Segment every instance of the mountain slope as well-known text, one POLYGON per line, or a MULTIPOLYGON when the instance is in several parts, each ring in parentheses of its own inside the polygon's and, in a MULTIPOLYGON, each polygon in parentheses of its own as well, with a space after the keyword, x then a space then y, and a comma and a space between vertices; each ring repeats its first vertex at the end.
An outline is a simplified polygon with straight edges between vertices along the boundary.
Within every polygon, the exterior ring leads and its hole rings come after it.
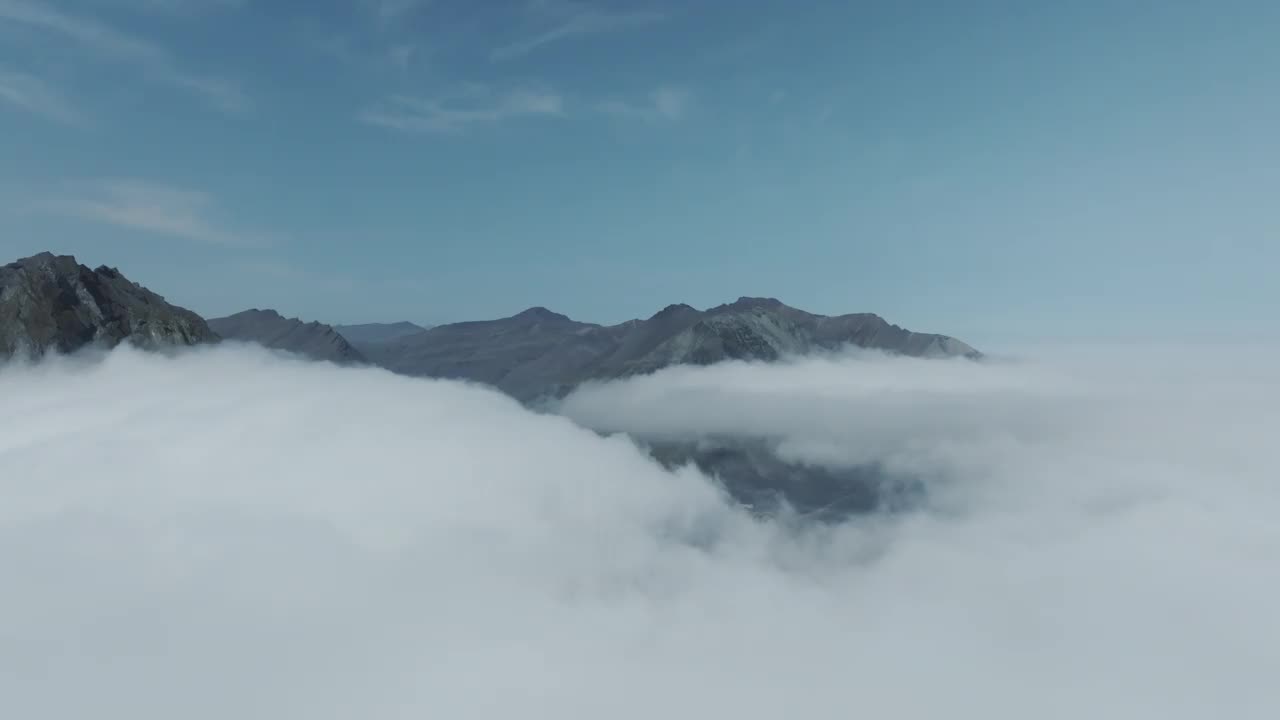
MULTIPOLYGON (((524 386, 518 382, 512 387, 511 374, 523 369, 527 372, 547 357, 558 357, 560 347, 592 346, 591 334, 598 326, 577 322, 543 308, 532 308, 512 317, 495 320, 464 322, 438 326, 388 343, 360 343, 356 346, 375 363, 395 372, 408 375, 460 379, 481 382, 516 391, 524 386)), ((558 379, 557 373, 569 360, 554 363, 554 371, 548 377, 533 371, 531 384, 558 379)))
POLYGON ((0 267, 0 358, 27 353, 38 355, 50 350, 67 353, 91 345, 111 347, 125 341, 149 348, 184 346, 217 341, 218 337, 200 317, 191 311, 167 303, 164 298, 125 278, 118 270, 104 266, 91 270, 71 256, 58 256, 45 252, 0 267))
POLYGON ((225 339, 256 343, 271 348, 296 353, 313 359, 345 364, 364 363, 368 360, 332 327, 316 322, 305 323, 297 318, 285 318, 273 310, 252 309, 226 317, 209 320, 210 327, 225 339))

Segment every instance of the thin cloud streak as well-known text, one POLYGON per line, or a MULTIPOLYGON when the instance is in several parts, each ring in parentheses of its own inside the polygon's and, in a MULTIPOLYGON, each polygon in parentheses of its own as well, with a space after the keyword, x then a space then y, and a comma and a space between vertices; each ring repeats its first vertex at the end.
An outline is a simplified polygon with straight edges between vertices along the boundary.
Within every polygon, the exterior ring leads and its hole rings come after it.
POLYGON ((84 115, 70 103, 61 93, 44 80, 28 74, 0 67, 0 101, 27 112, 47 118, 66 125, 81 125, 84 121, 84 115))
POLYGON ((145 68, 158 81, 197 96, 219 111, 233 113, 244 111, 250 104, 247 97, 234 84, 222 79, 193 74, 179 68, 168 52, 147 40, 126 33, 90 18, 69 15, 42 4, 25 0, 0 0, 0 23, 9 23, 64 37, 100 55, 122 62, 129 62, 145 68))
POLYGON ((263 247, 273 244, 272 238, 265 234, 232 228, 217 219, 215 199, 209 193, 134 180, 113 180, 100 183, 78 196, 49 202, 49 210, 58 214, 143 232, 200 243, 232 247, 263 247))
POLYGON ((118 9, 140 13, 167 15, 177 17, 197 17, 206 13, 238 9, 245 6, 250 0, 95 0, 98 5, 109 6, 118 9))
POLYGON ((623 30, 656 24, 667 19, 667 13, 651 10, 613 11, 590 7, 576 3, 560 2, 535 2, 530 7, 537 14, 551 17, 554 23, 550 28, 531 36, 497 48, 491 52, 491 60, 498 62, 520 57, 557 42, 575 37, 623 30))
POLYGON ((478 125, 492 125, 512 118, 541 116, 548 117, 564 115, 564 104, 561 96, 552 92, 528 90, 514 90, 496 96, 482 87, 466 94, 471 97, 438 99, 399 95, 390 97, 362 113, 359 118, 367 124, 406 132, 427 133, 454 133, 464 131, 478 125))
POLYGON ((248 111, 252 106, 252 101, 238 84, 220 78, 195 76, 182 74, 169 75, 169 81, 175 86, 189 91, 200 96, 212 107, 226 114, 236 114, 248 111))
POLYGON ((70 16, 41 4, 24 0, 0 0, 0 21, 6 21, 65 36, 83 45, 113 56, 149 61, 156 61, 163 58, 163 53, 153 45, 90 19, 70 16))
POLYGON ((619 99, 612 99, 600 102, 596 107, 598 111, 609 115, 653 121, 662 121, 673 122, 682 119, 691 107, 693 100, 692 92, 684 88, 665 86, 656 89, 649 93, 644 102, 636 102, 619 99))

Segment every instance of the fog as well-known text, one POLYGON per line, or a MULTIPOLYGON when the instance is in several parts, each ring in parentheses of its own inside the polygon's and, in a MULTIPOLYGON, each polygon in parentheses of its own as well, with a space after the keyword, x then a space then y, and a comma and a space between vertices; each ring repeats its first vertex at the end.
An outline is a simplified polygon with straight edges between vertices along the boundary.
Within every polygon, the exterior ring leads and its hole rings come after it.
POLYGON ((1272 449, 1280 430, 1280 356, 1273 352, 1125 348, 982 364, 851 355, 760 365, 679 368, 630 381, 585 388, 564 401, 564 417, 534 414, 486 388, 306 362, 227 345, 165 357, 122 348, 101 359, 61 359, 0 369, 0 713, 13 718, 772 718, 800 716, 918 718, 1275 718, 1280 711, 1280 572, 1280 463, 1272 449), (747 515, 697 471, 665 472, 624 436, 596 432, 627 431, 643 438, 729 435, 768 438, 791 461, 836 466, 875 462, 924 479, 929 492, 913 511, 807 528, 747 515))

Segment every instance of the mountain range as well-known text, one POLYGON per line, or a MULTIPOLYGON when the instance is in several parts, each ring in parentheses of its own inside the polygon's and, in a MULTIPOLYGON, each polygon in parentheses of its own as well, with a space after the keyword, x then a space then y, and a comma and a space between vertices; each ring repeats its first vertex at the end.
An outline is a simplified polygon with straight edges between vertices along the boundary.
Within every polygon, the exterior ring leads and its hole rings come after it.
MULTIPOLYGON (((284 317, 273 310, 254 309, 208 321, 125 278, 118 270, 104 266, 92 270, 70 257, 44 253, 0 267, 0 358, 49 352, 70 353, 89 346, 108 348, 126 342, 154 350, 226 341, 250 342, 314 359, 348 365, 375 365, 408 376, 458 379, 490 385, 531 406, 555 412, 556 402, 585 381, 619 379, 676 365, 709 365, 728 360, 774 361, 787 356, 857 347, 925 358, 981 358, 979 351, 952 337, 908 331, 870 313, 823 316, 787 306, 776 299, 747 297, 705 310, 673 303, 650 317, 607 326, 577 321, 539 306, 506 318, 446 324, 427 328, 408 323, 333 326, 284 317)), ((732 495, 754 508, 770 510, 786 505, 815 516, 840 515, 882 506, 910 486, 871 467, 837 471, 790 465, 777 458, 766 438, 692 438, 646 445, 653 457, 666 465, 694 464, 721 481, 732 495)))
POLYGON ((647 319, 606 326, 580 322, 538 306, 507 318, 442 325, 382 343, 354 343, 371 362, 404 375, 464 379, 492 385, 525 402, 562 396, 584 381, 616 379, 681 364, 706 365, 733 359, 773 361, 785 356, 839 348, 849 345, 921 357, 980 356, 975 349, 951 337, 907 331, 871 313, 827 317, 792 308, 775 299, 745 297, 704 311, 682 304, 668 306, 647 319))

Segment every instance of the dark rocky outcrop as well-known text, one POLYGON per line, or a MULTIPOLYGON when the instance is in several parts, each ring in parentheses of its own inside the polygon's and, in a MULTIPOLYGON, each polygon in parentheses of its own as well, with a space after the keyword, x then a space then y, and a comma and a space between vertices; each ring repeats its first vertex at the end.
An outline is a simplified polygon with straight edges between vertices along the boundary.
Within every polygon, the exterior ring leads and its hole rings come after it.
POLYGON ((201 317, 188 310, 169 304, 164 298, 125 278, 118 270, 104 266, 93 270, 78 263, 74 257, 42 253, 0 267, 0 358, 22 355, 38 356, 48 352, 70 353, 88 346, 109 348, 126 341, 139 346, 153 349, 184 346, 217 341, 217 336, 201 317))
POLYGON ((818 465, 790 463, 779 458, 775 442, 761 438, 725 437, 702 437, 695 440, 677 441, 638 440, 656 461, 669 468, 692 465, 719 482, 732 497, 754 513, 772 515, 786 509, 800 518, 821 521, 837 521, 853 515, 875 512, 891 512, 910 507, 921 499, 925 488, 918 479, 895 474, 874 463, 851 467, 831 468, 818 465))
POLYGON ((295 318, 285 318, 273 310, 252 309, 226 317, 209 320, 209 325, 224 339, 256 343, 269 348, 287 351, 313 359, 344 364, 359 364, 367 362, 364 356, 331 326, 315 322, 304 322, 295 318))

